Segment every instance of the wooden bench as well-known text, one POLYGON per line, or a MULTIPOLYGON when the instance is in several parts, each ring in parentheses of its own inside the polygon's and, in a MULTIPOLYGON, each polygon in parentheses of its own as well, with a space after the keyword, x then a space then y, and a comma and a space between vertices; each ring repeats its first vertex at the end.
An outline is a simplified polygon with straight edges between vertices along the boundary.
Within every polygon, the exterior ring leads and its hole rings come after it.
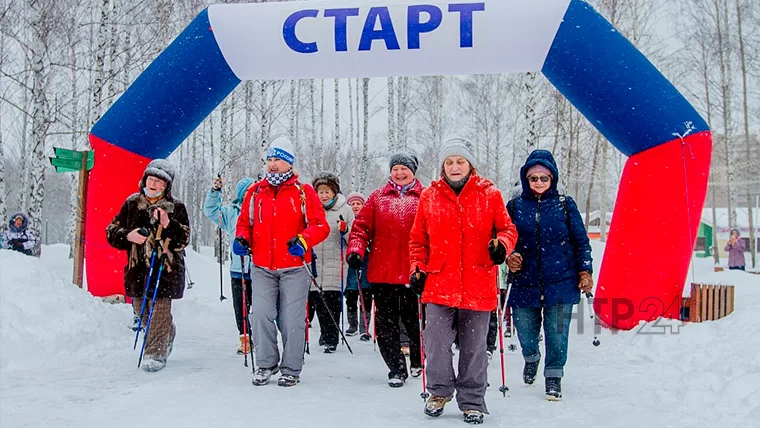
POLYGON ((690 297, 686 300, 686 305, 689 309, 688 322, 697 322, 712 321, 720 319, 730 314, 734 311, 734 299, 735 287, 727 285, 697 284, 692 282, 690 297))

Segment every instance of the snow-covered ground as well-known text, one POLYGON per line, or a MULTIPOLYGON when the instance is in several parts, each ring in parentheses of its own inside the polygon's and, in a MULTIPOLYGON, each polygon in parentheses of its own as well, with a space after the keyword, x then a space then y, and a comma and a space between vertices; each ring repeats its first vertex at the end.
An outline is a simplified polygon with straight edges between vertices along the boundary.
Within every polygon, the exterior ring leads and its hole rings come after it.
MULTIPOLYGON (((314 343, 303 372, 301 384, 293 388, 251 386, 249 370, 235 353, 237 336, 230 299, 219 302, 218 266, 209 256, 188 252, 189 266, 195 285, 173 308, 178 331, 174 351, 165 370, 150 374, 136 368, 138 353, 132 350, 131 311, 127 305, 109 305, 70 285, 71 267, 65 246, 44 247, 42 260, 0 250, 0 427, 133 427, 137 425, 190 428, 246 426, 359 427, 464 426, 455 404, 448 404, 445 415, 434 421, 422 414, 421 381, 413 378, 400 390, 386 386, 386 368, 372 344, 349 337, 355 356, 340 345, 338 354, 322 354, 314 343)), ((573 321, 569 357, 563 382, 564 401, 554 404, 543 399, 543 381, 529 387, 521 383, 522 358, 518 352, 506 354, 508 395, 499 394, 500 370, 496 357, 490 369, 487 424, 496 427, 542 426, 547 427, 605 427, 760 426, 760 276, 735 271, 713 273, 711 260, 695 259, 694 280, 737 285, 735 313, 721 321, 687 325, 667 334, 642 334, 654 329, 617 333, 601 331, 601 347, 592 346, 593 328, 587 315, 573 321)), ((603 246, 594 242, 594 258, 600 262, 603 246)))

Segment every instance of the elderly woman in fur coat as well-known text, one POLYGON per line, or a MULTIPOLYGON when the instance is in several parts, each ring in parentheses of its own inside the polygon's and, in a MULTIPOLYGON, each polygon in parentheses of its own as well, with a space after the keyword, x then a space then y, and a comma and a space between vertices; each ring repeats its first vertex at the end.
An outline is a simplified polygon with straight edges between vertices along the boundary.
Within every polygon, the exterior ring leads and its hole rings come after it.
POLYGON ((182 298, 185 286, 185 272, 184 249, 189 243, 190 229, 186 206, 170 195, 175 172, 174 166, 164 159, 156 159, 149 163, 140 182, 140 191, 129 196, 105 231, 110 245, 127 253, 128 260, 124 272, 126 294, 133 299, 133 308, 136 314, 142 314, 141 323, 145 326, 152 304, 153 312, 144 353, 142 368, 149 372, 161 370, 165 365, 171 350, 176 331, 171 314, 171 301, 182 298), (144 310, 142 304, 146 289, 148 298, 144 310), (161 264, 163 264, 159 283, 156 284, 161 264), (151 302, 155 288, 158 287, 155 301, 151 302), (146 282, 149 273, 152 277, 146 282))

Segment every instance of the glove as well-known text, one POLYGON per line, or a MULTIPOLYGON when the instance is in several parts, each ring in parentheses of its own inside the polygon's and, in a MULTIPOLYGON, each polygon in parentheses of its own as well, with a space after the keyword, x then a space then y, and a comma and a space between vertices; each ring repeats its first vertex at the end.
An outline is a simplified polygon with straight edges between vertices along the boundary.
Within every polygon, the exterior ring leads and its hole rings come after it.
POLYGON ((504 245, 497 239, 492 239, 489 243, 488 248, 490 257, 494 265, 499 265, 505 262, 506 256, 506 249, 504 245))
POLYGON ((578 288, 584 293, 590 292, 593 287, 594 282, 591 274, 587 271, 583 271, 578 274, 580 278, 578 288))
POLYGON ((223 186, 223 182, 221 176, 217 176, 214 180, 212 187, 212 191, 219 191, 221 190, 223 186))
POLYGON ((516 272, 520 270, 522 265, 522 261, 523 261, 522 257, 519 253, 515 252, 510 255, 507 259, 507 264, 511 272, 516 272))
POLYGON ((347 262, 350 268, 358 270, 359 269, 361 269, 362 265, 362 261, 361 256, 357 253, 350 253, 347 257, 347 262))
POLYGON ((249 244, 246 239, 239 235, 233 242, 232 247, 232 251, 235 255, 240 256, 247 256, 250 252, 249 244))
POLYGON ((342 215, 341 218, 341 220, 339 220, 339 231, 342 235, 343 234, 347 233, 348 229, 347 222, 342 219, 342 215))
POLYGON ((425 272, 420 271, 418 266, 415 271, 410 277, 410 285, 413 292, 420 298, 423 293, 427 275, 425 272))
POLYGON ((288 248, 288 252, 291 256, 298 257, 303 257, 308 249, 309 248, 303 236, 299 234, 297 237, 292 238, 287 242, 288 248))

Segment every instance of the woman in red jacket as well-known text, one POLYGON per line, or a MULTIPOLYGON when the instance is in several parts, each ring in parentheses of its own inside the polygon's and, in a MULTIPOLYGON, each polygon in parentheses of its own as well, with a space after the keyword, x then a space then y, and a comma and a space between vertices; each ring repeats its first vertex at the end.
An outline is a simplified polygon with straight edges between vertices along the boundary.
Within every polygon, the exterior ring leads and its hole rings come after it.
POLYGON ((472 145, 467 139, 455 138, 444 143, 441 154, 442 162, 441 178, 423 192, 409 243, 411 262, 411 286, 426 305, 426 326, 424 332, 426 359, 427 389, 431 394, 423 412, 432 417, 440 416, 446 403, 451 400, 456 389, 458 406, 464 413, 464 421, 470 423, 481 423, 487 410, 484 399, 487 385, 487 365, 486 340, 490 314, 497 306, 497 283, 498 265, 503 263, 508 253, 513 249, 517 239, 516 229, 509 217, 501 194, 490 181, 479 176, 473 165, 472 145), (459 345, 458 374, 454 372, 451 348, 456 339, 459 345))
POLYGON ((418 165, 417 158, 404 152, 392 156, 390 163, 390 176, 386 185, 373 192, 355 220, 349 238, 347 261, 351 268, 360 269, 368 246, 372 255, 368 268, 367 278, 372 285, 376 308, 375 320, 378 346, 389 370, 388 381, 390 387, 402 387, 408 376, 405 357, 401 351, 399 321, 403 323, 410 338, 410 372, 413 377, 420 376, 422 369, 420 347, 417 298, 408 286, 409 258, 408 246, 409 234, 413 224, 423 186, 415 177, 418 165))

